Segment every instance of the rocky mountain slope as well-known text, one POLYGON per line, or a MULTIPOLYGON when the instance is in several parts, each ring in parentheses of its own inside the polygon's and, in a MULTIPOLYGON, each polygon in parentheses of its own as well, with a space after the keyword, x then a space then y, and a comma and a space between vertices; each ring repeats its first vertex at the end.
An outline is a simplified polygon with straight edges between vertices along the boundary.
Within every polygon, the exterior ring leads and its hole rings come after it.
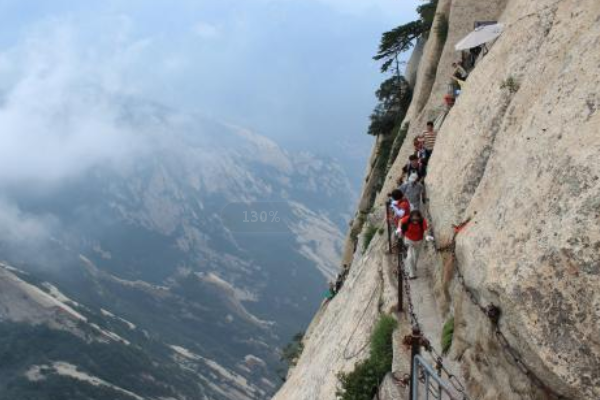
POLYGON ((216 123, 197 116, 181 115, 157 105, 122 98, 121 124, 144 134, 145 147, 123 167, 99 166, 50 190, 36 190, 30 187, 9 188, 6 194, 19 207, 21 218, 41 232, 33 238, 0 241, 0 255, 6 262, 0 269, 0 354, 0 399, 52 399, 57 398, 116 399, 261 399, 269 397, 279 384, 280 349, 309 320, 320 301, 325 279, 334 273, 343 241, 342 229, 353 200, 348 179, 337 163, 306 153, 288 153, 270 140, 240 128, 216 123))
MULTIPOLYGON (((431 35, 419 57, 413 101, 404 123, 410 123, 407 139, 389 172, 383 190, 377 195, 374 211, 365 206, 366 219, 380 226, 384 201, 412 149, 412 139, 423 130, 427 120, 435 120, 440 133, 428 174, 429 213, 436 238, 436 248, 429 246, 420 263, 421 275, 413 290, 418 315, 436 347, 443 322, 454 317, 454 339, 447 362, 464 382, 471 399, 595 399, 600 397, 600 344, 596 338, 600 328, 600 251, 600 135, 599 91, 600 85, 600 3, 594 0, 493 1, 439 0, 436 24, 445 16, 448 22, 448 35, 431 35), (443 101, 456 58, 455 43, 473 29, 474 21, 501 21, 506 29, 473 70, 455 106, 446 113, 443 101), (501 310, 498 329, 506 339, 504 346, 489 318, 479 308, 493 304, 501 310), (451 249, 456 225, 468 222, 456 237, 456 256, 443 249, 451 249)), ((335 399, 338 372, 350 370, 365 354, 348 359, 347 350, 366 344, 377 313, 392 311, 395 281, 384 277, 393 272, 393 257, 385 255, 385 238, 377 235, 365 253, 355 252, 353 240, 348 241, 344 262, 353 262, 349 283, 335 300, 317 314, 306 340, 304 354, 275 400, 335 399), (377 306, 367 302, 371 295, 379 299, 382 284, 384 294, 377 306)), ((407 353, 398 340, 409 328, 402 315, 395 350, 394 372, 400 376, 407 372, 407 353)), ((370 205, 369 177, 376 172, 369 170, 362 203, 370 205)), ((382 398, 405 398, 397 388, 383 393, 382 398)))

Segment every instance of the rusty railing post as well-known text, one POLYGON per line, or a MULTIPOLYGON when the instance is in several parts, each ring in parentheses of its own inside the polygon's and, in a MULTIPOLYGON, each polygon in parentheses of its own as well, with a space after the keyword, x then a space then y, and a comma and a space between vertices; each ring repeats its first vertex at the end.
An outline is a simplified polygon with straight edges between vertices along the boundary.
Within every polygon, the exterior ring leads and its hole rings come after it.
POLYGON ((386 221, 387 225, 388 245, 388 250, 391 255, 392 252, 392 238, 391 223, 390 219, 391 219, 390 209, 391 205, 391 199, 387 199, 389 200, 386 203, 386 221))
POLYGON ((397 246, 398 252, 397 256, 398 282, 397 284, 398 288, 398 312, 403 312, 403 292, 404 284, 403 275, 404 277, 403 270, 404 266, 403 259, 403 247, 402 238, 398 238, 397 246))
POLYGON ((415 367, 415 359, 420 353, 420 348, 422 341, 422 336, 421 332, 417 327, 413 327, 412 331, 412 335, 410 336, 411 356, 411 368, 410 393, 410 400, 419 400, 414 396, 417 394, 415 385, 418 383, 418 378, 416 375, 418 372, 415 367))
POLYGON ((420 329, 413 325, 412 334, 404 338, 404 343, 410 346, 410 385, 409 389, 410 393, 410 400, 419 400, 415 397, 417 394, 417 389, 419 378, 416 374, 420 373, 415 366, 415 358, 420 354, 421 350, 421 345, 423 342, 423 336, 420 329))

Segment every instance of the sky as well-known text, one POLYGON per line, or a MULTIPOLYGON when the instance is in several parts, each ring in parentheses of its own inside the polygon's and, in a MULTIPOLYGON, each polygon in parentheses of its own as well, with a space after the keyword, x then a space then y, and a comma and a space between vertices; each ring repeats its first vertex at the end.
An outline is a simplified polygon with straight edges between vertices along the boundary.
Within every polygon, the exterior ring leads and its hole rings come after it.
POLYGON ((357 155, 356 162, 361 163, 372 142, 365 134, 369 114, 375 103, 374 92, 382 77, 372 57, 376 51, 381 33, 413 18, 418 0, 84 0, 0 0, 0 90, 5 92, 22 77, 20 69, 45 57, 51 68, 65 68, 66 62, 78 69, 96 69, 88 75, 110 90, 122 92, 245 127, 268 137, 293 150, 305 148, 334 155, 344 152, 357 155), (29 54, 26 61, 15 54, 33 49, 42 53, 38 56, 29 54))
MULTIPOLYGON (((119 125, 120 105, 115 99, 132 98, 158 103, 183 113, 194 113, 221 122, 245 128, 274 140, 289 151, 307 150, 339 159, 355 182, 360 182, 373 139, 367 135, 368 117, 375 104, 374 91, 384 78, 372 58, 383 32, 414 18, 418 0, 23 0, 0 0, 0 226, 0 237, 33 236, 40 227, 9 198, 7 187, 20 184, 45 189, 75 178, 97 165, 120 165, 145 148, 143 135, 119 125)), ((52 218, 45 218, 40 226, 54 225, 52 218)))

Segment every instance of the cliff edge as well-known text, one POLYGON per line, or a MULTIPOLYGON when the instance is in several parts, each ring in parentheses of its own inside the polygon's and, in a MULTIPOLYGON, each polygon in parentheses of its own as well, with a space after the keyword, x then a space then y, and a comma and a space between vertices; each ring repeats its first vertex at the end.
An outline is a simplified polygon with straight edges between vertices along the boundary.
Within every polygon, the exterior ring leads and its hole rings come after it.
MULTIPOLYGON (((454 337, 448 358, 464 381, 471 399, 564 399, 587 400, 600 398, 600 85, 600 2, 596 0, 439 0, 437 19, 448 19, 448 36, 430 35, 420 56, 412 103, 404 123, 408 128, 407 138, 387 174, 382 190, 377 194, 369 190, 370 167, 361 206, 359 245, 349 239, 344 263, 351 263, 350 277, 339 295, 320 310, 305 338, 305 351, 275 400, 335 400, 338 373, 349 370, 366 355, 361 351, 379 314, 393 312, 396 300, 393 257, 387 254, 386 235, 376 235, 362 254, 366 221, 382 227, 385 200, 413 148, 412 139, 423 131, 426 120, 435 120, 439 131, 426 182, 429 199, 428 212, 437 241, 420 260, 420 287, 433 293, 433 308, 420 305, 419 318, 431 318, 431 325, 454 318, 454 337), (455 105, 448 111, 442 106, 454 60, 458 57, 453 46, 472 29, 475 21, 499 20, 505 29, 471 73, 455 105), (492 304, 501 311, 497 326, 480 310, 492 304), (457 235, 455 226, 465 224, 457 235)), ((405 372, 406 351, 396 337, 394 372, 405 372)), ((405 317, 399 314, 399 334, 408 329, 405 317)), ((416 303, 429 302, 417 292, 412 294, 416 303)), ((393 396, 404 396, 400 388, 393 396)))

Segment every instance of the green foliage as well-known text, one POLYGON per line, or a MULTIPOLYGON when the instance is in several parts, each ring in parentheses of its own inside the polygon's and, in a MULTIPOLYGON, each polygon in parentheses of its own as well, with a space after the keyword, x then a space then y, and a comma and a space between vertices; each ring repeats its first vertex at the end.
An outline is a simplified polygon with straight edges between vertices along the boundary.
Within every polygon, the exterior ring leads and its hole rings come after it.
POLYGON ((444 14, 440 13, 438 17, 438 22, 435 29, 437 37, 442 45, 446 42, 448 35, 449 28, 449 24, 448 17, 444 14))
POLYGON ((417 13, 419 14, 424 25, 430 29, 433 23, 435 17, 438 4, 438 0, 430 0, 421 5, 417 7, 417 13))
POLYGON ((376 56, 374 56, 374 60, 382 62, 381 71, 388 72, 394 64, 398 62, 399 55, 409 50, 413 47, 415 40, 422 36, 427 32, 422 21, 417 20, 397 27, 383 34, 379 47, 379 50, 376 56))
POLYGON ((448 320, 447 320, 443 327, 441 341, 442 352, 445 356, 449 352, 453 341, 454 325, 454 317, 452 317, 448 320))
POLYGON ((368 249, 369 245, 376 233, 377 233, 378 229, 377 227, 369 224, 366 229, 366 231, 364 235, 363 248, 363 254, 368 249))
POLYGON ((410 101, 407 102, 407 96, 410 90, 404 77, 395 75, 384 81, 376 92, 376 96, 380 102, 381 102, 385 109, 397 109, 403 106, 409 106, 410 101))
POLYGON ((398 73, 399 67, 399 63, 398 58, 400 54, 410 50, 413 46, 416 39, 427 36, 431 29, 433 22, 437 5, 437 0, 430 0, 418 7, 417 11, 420 16, 418 20, 401 25, 383 34, 379 47, 378 54, 373 58, 377 61, 382 61, 381 72, 387 72, 395 65, 398 73))
POLYGON ((387 111, 380 103, 372 113, 370 117, 370 124, 368 130, 368 134, 376 136, 382 134, 386 134, 390 132, 394 127, 396 119, 394 114, 387 111))
POLYGON ((338 375, 341 387, 337 394, 338 399, 343 400, 371 400, 375 394, 381 382, 387 373, 392 370, 393 351, 392 334, 398 322, 391 316, 384 315, 378 321, 371 336, 370 351, 369 358, 357 364, 352 372, 338 375))
POLYGON ((376 180, 372 188, 371 195, 369 200, 371 205, 373 205, 377 195, 381 190, 383 186, 385 176, 388 170, 388 162, 392 148, 394 136, 390 135, 386 135, 380 142, 375 159, 375 163, 371 177, 375 177, 376 180))
POLYGON ((290 366, 295 366, 304 348, 303 339, 304 335, 303 331, 295 335, 290 342, 283 348, 281 356, 281 360, 285 362, 290 366))
MULTIPOLYGON (((88 342, 67 332, 50 329, 42 325, 36 326, 25 324, 2 322, 0 328, 0 400, 106 399, 125 400, 131 397, 102 386, 95 386, 55 374, 48 374, 45 380, 37 381, 29 381, 24 374, 33 365, 49 365, 55 361, 63 361, 77 366, 79 370, 147 398, 162 397, 167 398, 184 396, 192 398, 200 388, 194 378, 194 374, 181 369, 175 362, 166 358, 160 360, 148 354, 144 349, 115 342, 105 343, 93 341, 88 342)), ((159 343, 148 341, 145 346, 158 346, 170 354, 171 350, 159 343)), ((96 334, 82 325, 85 334, 96 334)))
POLYGON ((352 240, 352 241, 356 242, 364 224, 366 217, 364 213, 360 211, 359 212, 359 213, 351 227, 351 231, 350 236, 352 240))
POLYGON ((383 140, 380 144, 378 153, 376 159, 376 163, 374 168, 380 178, 378 182, 374 186, 371 202, 373 203, 377 194, 383 186, 385 176, 387 172, 387 164, 392 150, 393 140, 394 138, 390 135, 383 140))
POLYGON ((410 104, 412 93, 404 77, 394 75, 383 82, 380 86, 376 93, 379 102, 370 118, 371 122, 369 128, 368 133, 372 135, 386 135, 392 132, 398 121, 402 119, 410 104))
POLYGON ((408 133, 409 127, 408 121, 407 123, 398 128, 394 141, 392 145, 388 161, 387 168, 388 172, 391 166, 395 161, 404 142, 408 133))
POLYGON ((342 388, 337 393, 337 398, 340 400, 371 400, 374 396, 380 383, 380 380, 378 372, 373 364, 368 359, 357 364, 352 372, 347 374, 340 374, 338 377, 342 388))
POLYGON ((383 228, 379 228, 378 233, 379 235, 383 235, 385 231, 385 229, 383 228))
POLYGON ((383 315, 378 321, 371 337, 371 351, 370 358, 380 372, 384 375, 391 370, 393 355, 393 350, 392 335, 397 325, 396 319, 389 315, 383 315))
POLYGON ((520 84, 517 79, 510 75, 507 79, 502 82, 501 83, 500 88, 503 89, 507 89, 511 95, 517 93, 520 88, 520 84))
POLYGON ((400 70, 401 63, 399 57, 403 53, 411 49, 414 44, 415 40, 428 34, 431 29, 437 6, 437 0, 430 0, 418 7, 419 19, 400 26, 383 34, 381 40, 378 52, 373 59, 382 62, 381 70, 383 73, 394 72, 392 76, 383 82, 376 93, 379 103, 375 108, 370 118, 371 122, 369 128, 368 133, 372 135, 384 135, 392 133, 394 128, 401 123, 412 100, 412 94, 409 86, 400 70))

